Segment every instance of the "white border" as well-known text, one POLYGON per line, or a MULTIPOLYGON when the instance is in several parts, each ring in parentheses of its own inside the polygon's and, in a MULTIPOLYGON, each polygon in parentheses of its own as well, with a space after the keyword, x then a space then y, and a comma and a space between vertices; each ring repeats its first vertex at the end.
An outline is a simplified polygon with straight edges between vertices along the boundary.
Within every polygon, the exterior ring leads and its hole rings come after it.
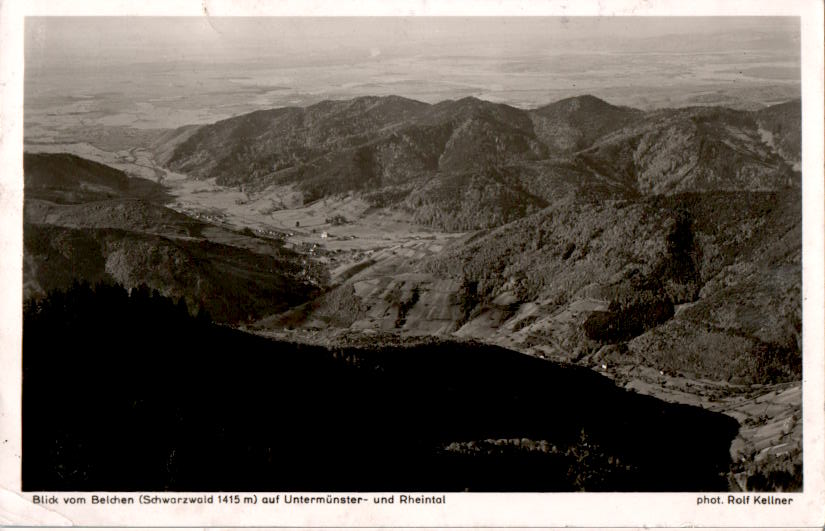
POLYGON ((0 239, 0 524, 37 525, 61 525, 312 526, 598 526, 658 526, 825 527, 825 455, 823 331, 825 327, 823 308, 823 239, 825 200, 823 193, 823 6, 822 0, 696 0, 688 3, 681 0, 589 0, 580 2, 512 0, 447 1, 320 0, 303 2, 292 0, 265 3, 258 0, 176 0, 141 2, 122 0, 7 0, 0 2, 0 216, 3 228, 0 239), (19 495, 20 459, 19 421, 20 371, 22 177, 23 15, 205 15, 217 16, 294 15, 471 16, 629 16, 737 16, 752 15, 797 16, 801 18, 803 81, 803 351, 804 493, 794 495, 794 504, 788 508, 715 506, 698 509, 692 494, 448 494, 448 506, 374 507, 367 511, 346 506, 311 506, 286 508, 203 506, 105 508, 31 505, 29 494, 19 495))

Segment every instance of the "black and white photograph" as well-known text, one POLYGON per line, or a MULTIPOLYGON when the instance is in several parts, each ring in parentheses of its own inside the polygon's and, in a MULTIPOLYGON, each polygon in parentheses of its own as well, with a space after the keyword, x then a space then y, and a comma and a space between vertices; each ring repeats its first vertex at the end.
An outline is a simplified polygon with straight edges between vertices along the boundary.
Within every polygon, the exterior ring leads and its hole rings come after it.
POLYGON ((20 492, 289 493, 400 493, 427 505, 445 503, 441 493, 697 493, 711 503, 762 496, 782 504, 807 484, 803 438, 803 360, 823 353, 803 351, 803 124, 801 19, 797 16, 304 16, 212 16, 27 16, 23 19, 21 390, 20 492))

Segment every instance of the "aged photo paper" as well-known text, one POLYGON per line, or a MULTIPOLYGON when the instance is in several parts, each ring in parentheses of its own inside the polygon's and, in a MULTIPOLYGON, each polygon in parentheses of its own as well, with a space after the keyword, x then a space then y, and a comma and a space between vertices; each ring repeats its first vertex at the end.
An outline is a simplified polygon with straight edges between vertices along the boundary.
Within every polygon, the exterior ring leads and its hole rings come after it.
POLYGON ((0 240, 0 525, 11 527, 350 527, 377 528, 730 527, 820 528, 825 524, 823 298, 823 4, 817 1, 583 2, 255 2, 247 0, 128 3, 44 1, 0 3, 0 197, 3 231, 0 240))

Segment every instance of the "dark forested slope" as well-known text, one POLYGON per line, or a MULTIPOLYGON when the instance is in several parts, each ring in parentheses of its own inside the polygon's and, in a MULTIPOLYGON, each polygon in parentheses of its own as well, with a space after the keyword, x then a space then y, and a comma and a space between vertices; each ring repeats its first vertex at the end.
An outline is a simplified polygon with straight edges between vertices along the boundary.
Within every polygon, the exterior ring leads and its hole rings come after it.
POLYGON ((23 486, 24 490, 333 491, 719 491, 727 488, 728 448, 738 426, 734 419, 693 407, 676 405, 622 390, 603 377, 585 369, 559 365, 490 346, 433 341, 409 346, 323 348, 264 339, 190 317, 184 305, 140 289, 129 294, 119 286, 76 286, 25 306, 23 334, 23 486))

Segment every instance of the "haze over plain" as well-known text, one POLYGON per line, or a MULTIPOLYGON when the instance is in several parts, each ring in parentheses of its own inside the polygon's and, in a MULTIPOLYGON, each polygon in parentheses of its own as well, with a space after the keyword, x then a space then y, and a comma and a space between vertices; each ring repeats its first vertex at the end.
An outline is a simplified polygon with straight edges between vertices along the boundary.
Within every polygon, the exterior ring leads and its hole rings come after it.
POLYGON ((800 84, 799 28, 793 18, 744 17, 720 21, 709 18, 400 18, 238 18, 74 17, 70 18, 29 18, 26 22, 26 140, 47 142, 55 130, 75 126, 120 126, 161 128, 208 122, 263 108, 309 105, 325 99, 343 99, 365 95, 399 95, 430 103, 469 96, 531 109, 572 95, 592 94, 613 103, 646 109, 702 104, 752 109, 798 97, 800 84))

